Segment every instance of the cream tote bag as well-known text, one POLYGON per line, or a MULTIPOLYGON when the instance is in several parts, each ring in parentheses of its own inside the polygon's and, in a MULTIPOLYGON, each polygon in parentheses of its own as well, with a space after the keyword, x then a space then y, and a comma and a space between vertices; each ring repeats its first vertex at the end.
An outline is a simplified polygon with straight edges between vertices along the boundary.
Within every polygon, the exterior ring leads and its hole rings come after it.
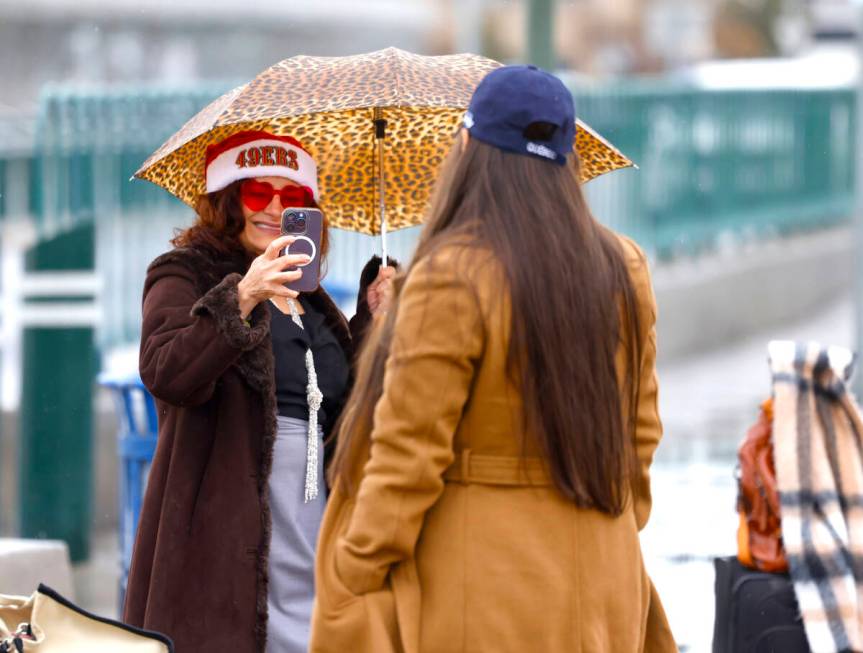
POLYGON ((79 608, 46 586, 40 585, 37 591, 30 597, 0 595, 0 653, 174 653, 173 644, 169 638, 161 634, 137 629, 118 622, 93 615, 79 608))

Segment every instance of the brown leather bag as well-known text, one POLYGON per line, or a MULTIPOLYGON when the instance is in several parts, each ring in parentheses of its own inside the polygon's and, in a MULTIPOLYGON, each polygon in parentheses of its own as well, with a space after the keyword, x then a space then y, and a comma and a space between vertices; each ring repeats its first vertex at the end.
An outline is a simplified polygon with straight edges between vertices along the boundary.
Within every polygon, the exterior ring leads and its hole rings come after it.
POLYGON ((780 509, 774 462, 772 436, 772 422, 773 418, 772 401, 768 400, 762 404, 758 420, 749 430, 738 450, 739 465, 738 474, 738 510, 740 518, 738 533, 738 560, 745 566, 769 572, 783 572, 789 569, 782 542, 780 509))

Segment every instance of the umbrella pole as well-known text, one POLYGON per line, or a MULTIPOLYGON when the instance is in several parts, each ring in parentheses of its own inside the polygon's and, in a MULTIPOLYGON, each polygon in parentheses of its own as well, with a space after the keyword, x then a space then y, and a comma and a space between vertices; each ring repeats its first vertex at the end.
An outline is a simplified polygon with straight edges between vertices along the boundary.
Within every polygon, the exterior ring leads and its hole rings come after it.
POLYGON ((375 106, 374 115, 375 132, 378 152, 379 194, 379 206, 381 230, 382 248, 382 266, 386 267, 388 263, 387 254, 387 229, 385 209, 385 189, 384 166, 384 139, 386 135, 386 121, 382 116, 382 109, 375 106))

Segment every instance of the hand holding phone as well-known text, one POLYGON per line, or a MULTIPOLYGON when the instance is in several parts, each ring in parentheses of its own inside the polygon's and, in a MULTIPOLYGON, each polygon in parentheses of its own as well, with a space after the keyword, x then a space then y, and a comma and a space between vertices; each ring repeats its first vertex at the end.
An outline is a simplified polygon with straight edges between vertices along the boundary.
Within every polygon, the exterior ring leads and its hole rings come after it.
POLYGON ((310 261, 306 255, 294 255, 284 256, 285 249, 293 243, 294 238, 290 236, 280 236, 272 241, 263 253, 255 258, 251 263, 249 269, 237 285, 238 299, 241 317, 245 319, 259 302, 278 297, 297 298, 298 292, 287 287, 288 283, 298 280, 303 274, 300 266, 304 266, 310 261))
MULTIPOLYGON (((300 292, 310 292, 316 290, 320 282, 320 254, 323 226, 323 215, 319 209, 305 207, 293 208, 289 207, 283 210, 281 218, 281 234, 295 237, 294 242, 286 248, 281 254, 287 253, 291 255, 306 255, 310 257, 309 263, 302 266, 302 276, 297 280, 285 284, 287 288, 300 292)), ((297 268, 287 268, 287 270, 294 270, 297 268)))

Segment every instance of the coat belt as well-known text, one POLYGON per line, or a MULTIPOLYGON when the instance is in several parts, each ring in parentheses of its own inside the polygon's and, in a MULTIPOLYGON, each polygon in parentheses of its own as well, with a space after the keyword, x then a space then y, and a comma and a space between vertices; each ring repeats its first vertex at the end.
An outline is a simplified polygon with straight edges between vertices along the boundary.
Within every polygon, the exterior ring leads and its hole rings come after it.
POLYGON ((444 481, 457 483, 510 486, 549 486, 553 484, 548 474, 544 461, 539 458, 508 456, 478 455, 467 449, 455 455, 454 461, 443 474, 444 481))

